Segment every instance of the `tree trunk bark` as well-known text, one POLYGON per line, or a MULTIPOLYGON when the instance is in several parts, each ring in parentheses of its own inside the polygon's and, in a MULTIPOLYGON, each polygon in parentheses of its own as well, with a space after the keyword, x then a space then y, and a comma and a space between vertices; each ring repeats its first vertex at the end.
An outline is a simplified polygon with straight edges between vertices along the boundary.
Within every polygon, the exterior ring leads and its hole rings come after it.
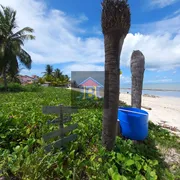
POLYGON ((107 150, 112 150, 113 147, 115 142, 116 132, 117 114, 118 110, 119 94, 119 76, 120 68, 119 70, 120 62, 120 55, 125 37, 120 34, 118 29, 115 31, 107 34, 106 33, 104 37, 105 45, 105 76, 104 97, 104 106, 103 121, 102 142, 104 146, 105 146, 107 150))
POLYGON ((143 54, 139 51, 135 51, 132 53, 131 60, 131 66, 132 80, 131 97, 131 103, 132 107, 135 107, 141 109, 141 105, 142 89, 143 85, 144 71, 145 59, 143 54))
POLYGON ((7 92, 7 82, 6 73, 4 69, 3 71, 3 75, 4 87, 7 92))

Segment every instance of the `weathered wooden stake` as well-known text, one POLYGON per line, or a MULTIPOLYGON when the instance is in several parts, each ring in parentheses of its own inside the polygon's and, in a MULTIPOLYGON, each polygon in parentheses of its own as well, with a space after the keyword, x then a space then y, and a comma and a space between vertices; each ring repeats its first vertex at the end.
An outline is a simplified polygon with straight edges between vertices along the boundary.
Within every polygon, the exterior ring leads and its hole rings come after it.
POLYGON ((58 116, 59 117, 51 121, 49 119, 48 124, 58 124, 59 126, 59 130, 54 131, 47 134, 43 136, 44 141, 48 141, 48 140, 53 138, 59 136, 60 139, 46 146, 45 149, 47 152, 52 151, 50 150, 54 147, 56 148, 60 148, 63 146, 67 143, 76 139, 77 137, 77 135, 76 134, 72 134, 66 137, 65 138, 65 134, 71 131, 72 131, 78 127, 78 124, 76 124, 70 125, 64 128, 64 126, 63 124, 71 120, 71 116, 66 116, 66 117, 64 120, 63 113, 70 114, 74 112, 77 112, 77 108, 73 107, 64 107, 62 104, 58 106, 51 106, 43 107, 43 113, 46 114, 57 114, 58 116))

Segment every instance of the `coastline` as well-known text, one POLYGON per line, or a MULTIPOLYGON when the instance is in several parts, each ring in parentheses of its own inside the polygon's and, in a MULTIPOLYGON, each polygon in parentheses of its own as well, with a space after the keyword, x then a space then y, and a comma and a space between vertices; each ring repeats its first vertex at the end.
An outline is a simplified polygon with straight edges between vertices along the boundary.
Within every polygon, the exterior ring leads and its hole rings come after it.
MULTIPOLYGON (((148 88, 144 88, 143 91, 145 90, 150 91, 169 91, 176 92, 180 92, 180 90, 177 90, 173 89, 175 90, 171 89, 154 89, 156 88, 152 89, 148 88)), ((131 88, 120 88, 123 90, 131 90, 131 88)))
MULTIPOLYGON (((148 94, 148 95, 152 95, 162 97, 173 97, 180 98, 180 90, 168 90, 164 89, 160 90, 159 88, 159 90, 155 89, 149 89, 147 90, 143 89, 142 92, 143 95, 148 94)), ((131 89, 129 88, 121 88, 120 91, 120 93, 126 93, 131 94, 131 89)))

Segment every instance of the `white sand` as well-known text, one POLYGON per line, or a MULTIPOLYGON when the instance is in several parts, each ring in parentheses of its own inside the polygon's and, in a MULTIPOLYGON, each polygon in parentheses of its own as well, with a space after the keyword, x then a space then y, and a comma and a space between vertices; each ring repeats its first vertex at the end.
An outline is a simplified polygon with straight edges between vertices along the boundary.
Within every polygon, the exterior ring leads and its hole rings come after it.
MULTIPOLYGON (((142 109, 146 110, 149 114, 149 120, 150 120, 156 124, 163 123, 165 120, 165 124, 166 124, 170 126, 178 128, 180 131, 180 98, 170 97, 155 97, 157 98, 152 97, 148 97, 142 96, 142 106, 144 106, 152 108, 152 110, 148 110, 143 108, 142 109)), ((121 92, 120 96, 120 100, 126 102, 129 106, 131 103, 131 95, 129 94, 122 94, 121 92)))

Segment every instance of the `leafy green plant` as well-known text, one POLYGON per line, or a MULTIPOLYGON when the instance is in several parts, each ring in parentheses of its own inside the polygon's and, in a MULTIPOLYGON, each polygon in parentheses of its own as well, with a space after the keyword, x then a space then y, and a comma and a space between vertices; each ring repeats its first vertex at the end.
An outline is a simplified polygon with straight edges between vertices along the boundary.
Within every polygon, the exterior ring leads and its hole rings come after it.
POLYGON ((102 120, 102 111, 103 99, 89 100, 85 101, 80 99, 76 102, 79 107, 78 113, 72 115, 72 121, 67 123, 67 125, 77 123, 79 127, 72 132, 78 135, 78 139, 74 142, 70 143, 61 151, 57 149, 47 154, 44 150, 45 143, 42 139, 43 135, 57 128, 56 126, 47 124, 47 120, 55 119, 55 115, 46 115, 42 114, 42 107, 46 105, 57 105, 62 104, 66 106, 71 105, 71 91, 63 88, 50 88, 43 88, 42 91, 32 92, 6 93, 0 94, 0 145, 0 176, 17 179, 28 179, 32 180, 39 179, 96 179, 100 180, 105 179, 110 179, 117 180, 122 179, 129 180, 133 179, 137 180, 141 180, 145 179, 150 180, 160 179, 165 180, 174 179, 178 179, 178 175, 170 171, 161 154, 157 148, 158 144, 164 145, 163 135, 167 134, 166 139, 169 143, 168 147, 180 148, 171 140, 179 140, 155 125, 150 123, 149 138, 142 143, 135 143, 130 140, 124 140, 123 138, 117 137, 115 148, 112 152, 107 152, 101 144, 102 120), (95 108, 87 108, 90 106, 95 108))
POLYGON ((4 86, 0 85, 0 92, 8 91, 9 92, 33 92, 42 91, 42 89, 40 85, 36 84, 32 84, 26 85, 24 86, 18 83, 9 83, 7 87, 7 90, 5 90, 4 86))

